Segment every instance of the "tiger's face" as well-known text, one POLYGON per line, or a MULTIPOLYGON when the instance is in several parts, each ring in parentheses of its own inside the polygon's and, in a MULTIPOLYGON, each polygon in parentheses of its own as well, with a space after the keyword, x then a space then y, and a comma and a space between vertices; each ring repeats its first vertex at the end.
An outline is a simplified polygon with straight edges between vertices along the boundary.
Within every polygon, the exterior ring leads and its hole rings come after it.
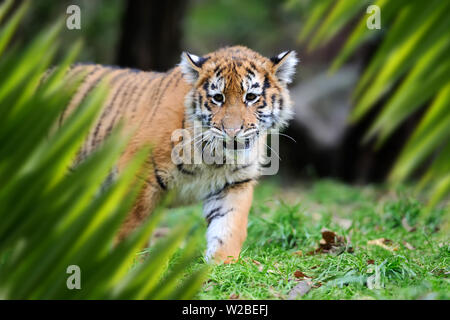
POLYGON ((235 150, 244 150, 251 149, 260 135, 270 129, 279 129, 286 125, 292 115, 290 99, 287 84, 291 82, 298 61, 294 51, 286 51, 271 59, 266 58, 245 47, 237 46, 219 50, 201 57, 184 52, 180 66, 186 80, 193 86, 186 98, 186 113, 189 120, 200 122, 205 132, 208 142, 221 142, 225 148, 235 150))

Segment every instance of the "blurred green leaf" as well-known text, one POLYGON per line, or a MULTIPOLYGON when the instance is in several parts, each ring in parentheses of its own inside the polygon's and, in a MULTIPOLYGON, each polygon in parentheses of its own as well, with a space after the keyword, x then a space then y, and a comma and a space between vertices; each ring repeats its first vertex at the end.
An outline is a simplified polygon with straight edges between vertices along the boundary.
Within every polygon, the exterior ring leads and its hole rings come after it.
MULTIPOLYGON (((15 13, 5 26, 1 28, 0 35, 0 57, 2 54, 13 35, 19 23, 23 17, 27 10, 29 6, 29 1, 25 1, 15 13)), ((12 1, 5 1, 0 8, 0 22, 5 14, 7 13, 9 9, 12 4, 12 1)))
POLYGON ((379 132, 379 144, 383 143, 406 117, 411 114, 438 92, 442 83, 446 83, 450 78, 450 60, 445 61, 445 56, 450 48, 450 38, 442 38, 422 57, 418 61, 409 74, 386 104, 365 137, 370 139, 375 133, 379 132), (422 81, 426 76, 429 80, 425 83, 422 81))
POLYGON ((299 36, 299 41, 304 41, 306 38, 319 23, 326 13, 326 12, 330 7, 333 3, 333 0, 325 0, 323 1, 317 1, 309 10, 309 17, 306 21, 299 36))
POLYGON ((355 13, 360 12, 363 7, 367 5, 368 1, 354 0, 348 0, 344 1, 336 1, 332 9, 325 18, 323 22, 320 24, 319 28, 309 43, 308 50, 314 50, 320 42, 326 42, 328 41, 339 32, 340 29, 348 23, 351 19, 355 17, 355 13))
MULTIPOLYGON (((421 108, 426 108, 425 116, 404 148, 389 177, 392 182, 401 182, 408 178, 429 157, 433 160, 418 186, 422 189, 430 185, 431 189, 430 203, 434 205, 450 192, 448 177, 450 170, 450 121, 448 113, 450 102, 449 92, 450 62, 449 48, 450 44, 450 20, 448 16, 450 5, 448 1, 431 0, 426 2, 415 0, 406 2, 379 0, 373 4, 380 6, 382 30, 369 30, 366 26, 367 15, 363 14, 359 17, 359 22, 353 30, 330 68, 331 73, 338 68, 363 44, 376 37, 381 39, 380 44, 358 83, 353 95, 356 105, 351 115, 351 121, 358 121, 364 116, 383 98, 390 95, 365 137, 365 142, 378 134, 378 146, 382 145, 395 131, 402 122, 421 108), (434 98, 434 103, 426 104, 434 98)), ((359 16, 360 8, 369 3, 340 0, 335 2, 333 9, 327 12, 329 3, 318 1, 308 8, 310 18, 307 24, 309 28, 302 30, 300 38, 304 40, 311 34, 314 28, 318 30, 309 43, 309 48, 315 48, 326 43, 351 21, 359 16)))
MULTIPOLYGON (((100 82, 61 124, 58 120, 62 111, 68 104, 84 77, 83 73, 72 79, 66 79, 65 74, 81 49, 81 42, 75 43, 57 67, 43 74, 53 62, 53 58, 59 49, 58 41, 62 23, 57 23, 38 35, 26 48, 18 47, 6 51, 0 63, 0 178, 3 182, 0 189, 0 299, 110 299, 118 297, 117 292, 123 292, 122 298, 151 298, 150 291, 164 284, 163 274, 168 273, 173 275, 158 297, 164 299, 176 296, 192 297, 201 285, 201 281, 206 273, 206 266, 183 281, 185 269, 192 262, 193 248, 197 248, 195 239, 189 235, 190 227, 184 224, 174 231, 173 236, 164 239, 151 249, 148 257, 135 268, 137 253, 146 244, 164 211, 165 202, 153 212, 152 217, 120 244, 114 244, 117 232, 139 193, 145 180, 135 178, 142 175, 142 168, 149 156, 150 147, 141 149, 112 183, 105 185, 128 141, 118 126, 96 151, 75 167, 75 159, 99 113, 108 93, 108 82, 100 82), (65 282, 69 276, 65 271, 70 264, 80 266, 82 273, 82 290, 69 290, 65 282), (185 263, 175 269, 179 274, 173 274, 169 262, 178 249, 185 263), (184 241, 188 241, 188 251, 179 248, 184 241)), ((18 23, 25 12, 29 2, 25 1, 0 31, 0 44, 6 48, 18 23)), ((7 1, 0 9, 1 18, 11 3, 7 1)))
MULTIPOLYGON (((447 111, 450 104, 450 81, 446 86, 439 94, 424 116, 421 122, 409 140, 392 171, 390 178, 394 181, 399 181, 403 180, 419 165, 424 161, 427 156, 443 143, 447 142, 450 147, 450 113, 447 111)), ((436 160, 436 164, 440 163, 436 160)), ((450 164, 450 160, 446 162, 450 164)))

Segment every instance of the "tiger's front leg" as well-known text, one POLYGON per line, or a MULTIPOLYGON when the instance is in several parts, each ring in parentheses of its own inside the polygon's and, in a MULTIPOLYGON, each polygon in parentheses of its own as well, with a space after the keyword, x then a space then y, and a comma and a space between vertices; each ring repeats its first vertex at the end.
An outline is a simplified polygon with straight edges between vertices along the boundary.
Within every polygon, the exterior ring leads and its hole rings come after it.
POLYGON ((238 182, 227 186, 221 191, 212 195, 205 200, 203 206, 204 215, 208 225, 207 232, 207 243, 206 260, 208 261, 231 263, 238 260, 242 245, 246 238, 247 234, 247 228, 248 214, 251 206, 253 195, 253 181, 249 180, 244 182, 238 182))

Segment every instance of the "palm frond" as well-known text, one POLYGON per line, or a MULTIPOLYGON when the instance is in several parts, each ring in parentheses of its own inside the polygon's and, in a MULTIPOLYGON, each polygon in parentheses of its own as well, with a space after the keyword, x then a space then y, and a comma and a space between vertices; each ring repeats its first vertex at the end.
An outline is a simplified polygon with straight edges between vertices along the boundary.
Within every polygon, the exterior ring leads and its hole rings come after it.
MULTIPOLYGON (((28 6, 27 0, 13 15, 0 31, 0 51, 6 47, 0 63, 0 199, 0 299, 110 299, 117 298, 132 299, 192 297, 201 285, 207 270, 206 265, 195 274, 195 281, 190 277, 184 278, 185 269, 193 260, 193 248, 197 248, 196 237, 188 235, 191 229, 186 223, 176 229, 174 234, 158 243, 145 260, 135 267, 137 254, 145 245, 164 212, 165 203, 158 207, 150 219, 127 239, 115 246, 114 241, 117 231, 133 204, 143 184, 142 179, 136 179, 151 151, 149 147, 141 149, 111 185, 104 185, 129 139, 121 133, 120 126, 114 130, 101 147, 70 172, 76 157, 107 96, 108 86, 106 82, 100 83, 59 127, 58 116, 71 99, 84 75, 71 79, 65 79, 66 70, 81 50, 81 42, 75 43, 58 66, 42 81, 42 74, 53 64, 53 57, 59 49, 59 35, 62 24, 57 23, 38 35, 34 41, 25 48, 8 49, 7 44, 28 6), (70 265, 78 265, 81 271, 81 290, 69 290, 66 282, 69 276, 66 271, 70 265), (169 262, 178 249, 186 264, 172 269, 169 262), (164 274, 174 270, 179 272, 168 278, 166 287, 164 274), (179 249, 187 240, 189 250, 179 249), (158 293, 154 288, 162 288, 158 293)), ((7 0, 0 8, 0 20, 11 4, 7 0)))
POLYGON ((318 30, 312 37, 309 47, 314 49, 327 42, 353 19, 360 19, 331 65, 330 71, 334 72, 363 44, 375 38, 381 39, 380 45, 365 70, 353 94, 355 105, 350 121, 358 121, 370 111, 376 103, 389 94, 390 96, 365 136, 365 141, 377 136, 377 146, 381 145, 390 137, 404 120, 421 108, 426 108, 425 116, 399 157, 390 175, 390 181, 401 182, 408 178, 428 157, 435 158, 419 185, 422 189, 431 184, 432 193, 430 201, 434 204, 450 193, 448 182, 450 155, 450 139, 448 111, 450 104, 449 86, 450 76, 450 57, 449 53, 450 39, 450 20, 447 16, 450 6, 448 1, 431 0, 426 2, 415 0, 406 2, 378 0, 374 4, 379 6, 381 12, 382 30, 369 30, 366 26, 367 15, 361 9, 367 2, 354 3, 344 0, 338 0, 333 7, 327 2, 316 1, 309 9, 311 14, 301 35, 302 41, 312 34, 314 29, 318 30), (353 8, 347 8, 353 3, 353 8))

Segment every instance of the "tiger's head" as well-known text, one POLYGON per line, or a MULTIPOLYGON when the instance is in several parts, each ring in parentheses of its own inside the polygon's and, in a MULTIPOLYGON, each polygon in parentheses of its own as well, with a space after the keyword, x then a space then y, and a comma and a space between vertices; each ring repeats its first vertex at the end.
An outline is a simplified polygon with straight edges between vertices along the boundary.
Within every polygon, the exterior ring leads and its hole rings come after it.
POLYGON ((291 102, 287 86, 292 80, 298 60, 294 51, 285 51, 274 57, 269 59, 243 46, 236 46, 222 49, 203 56, 197 56, 186 52, 182 54, 180 66, 185 79, 192 85, 192 89, 187 96, 185 101, 187 118, 192 121, 199 121, 211 140, 223 141, 224 147, 236 150, 251 149, 258 137, 269 129, 279 129, 285 126, 292 115, 291 102))

